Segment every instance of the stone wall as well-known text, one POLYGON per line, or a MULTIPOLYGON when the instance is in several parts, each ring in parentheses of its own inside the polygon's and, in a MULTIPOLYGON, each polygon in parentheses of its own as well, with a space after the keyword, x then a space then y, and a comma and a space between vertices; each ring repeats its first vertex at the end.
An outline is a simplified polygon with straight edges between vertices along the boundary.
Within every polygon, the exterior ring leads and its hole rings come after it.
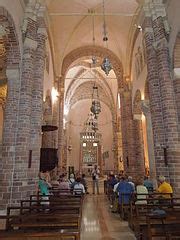
MULTIPOLYGON (((44 65, 45 47, 46 31, 43 19, 43 12, 44 10, 41 5, 37 5, 33 2, 30 1, 26 7, 22 30, 23 47, 22 56, 22 63, 20 59, 19 43, 16 35, 16 31, 12 21, 9 28, 10 32, 7 36, 6 42, 7 56, 7 69, 6 73, 7 77, 8 91, 5 108, 4 115, 3 140, 2 145, 1 180, 2 187, 0 192, 1 196, 0 208, 5 209, 8 205, 17 203, 21 199, 25 198, 31 194, 36 192, 36 183, 39 167, 41 140, 42 109, 43 93, 43 83, 44 65), (21 71, 19 71, 19 66, 21 66, 21 71)), ((6 17, 7 13, 4 9, 0 12, 6 17)), ((9 22, 12 18, 8 16, 8 20, 9 22)))

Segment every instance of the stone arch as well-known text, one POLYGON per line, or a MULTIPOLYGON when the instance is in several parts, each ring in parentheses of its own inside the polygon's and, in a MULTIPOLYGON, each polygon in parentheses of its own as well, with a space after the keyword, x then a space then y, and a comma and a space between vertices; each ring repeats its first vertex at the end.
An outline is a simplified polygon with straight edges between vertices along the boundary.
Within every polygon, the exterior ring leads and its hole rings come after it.
POLYGON ((19 65, 20 61, 20 52, 19 43, 15 27, 14 21, 12 17, 9 13, 4 7, 0 7, 0 25, 6 28, 7 30, 7 34, 3 37, 3 41, 5 45, 6 52, 7 66, 8 68, 13 67, 15 67, 15 65, 19 65))
POLYGON ((72 51, 64 58, 62 66, 62 70, 61 73, 62 77, 66 77, 65 76, 72 63, 79 58, 81 58, 87 56, 96 56, 102 58, 106 57, 105 56, 109 58, 113 67, 113 69, 118 80, 118 86, 119 88, 123 88, 124 83, 123 82, 123 69, 122 64, 118 57, 111 51, 102 47, 98 46, 85 46, 76 49, 72 51))
POLYGON ((7 86, 9 83, 7 80, 7 75, 6 73, 7 69, 17 69, 19 65, 20 61, 20 51, 18 38, 16 32, 14 21, 12 17, 9 13, 5 8, 0 6, 0 27, 1 25, 0 34, 0 104, 2 104, 4 110, 6 100, 7 90, 7 86))
MULTIPOLYGON (((3 124, 5 116, 5 110, 7 98, 7 89, 8 89, 10 84, 12 84, 8 80, 7 70, 12 69, 18 69, 20 61, 20 51, 18 39, 16 32, 14 21, 12 17, 9 13, 5 8, 0 6, 0 28, 1 26, 0 33, 0 110, 1 112, 0 117, 0 127, 1 125, 0 134, 0 139, 2 139, 3 133, 3 124)), ((18 85, 19 79, 19 78, 15 79, 14 79, 18 85)), ((1 142, 3 140, 0 140, 0 144, 1 142)))
MULTIPOLYGON (((115 110, 115 105, 113 95, 111 90, 108 84, 104 79, 103 75, 96 70, 94 70, 93 73, 100 79, 101 83, 99 81, 99 84, 103 83, 105 88, 104 90, 110 97, 110 101, 113 111, 115 110)), ((67 89, 65 98, 65 102, 68 103, 68 99, 70 99, 70 94, 72 91, 72 89, 76 83, 76 82, 81 76, 81 75, 85 73, 86 71, 85 69, 81 69, 74 77, 70 84, 69 85, 67 89)), ((97 82, 98 84, 98 81, 97 82)))
POLYGON ((21 59, 20 54, 20 50, 19 43, 14 21, 12 17, 9 13, 5 8, 0 6, 0 17, 1 35, 0 39, 1 47, 4 47, 4 54, 1 58, 1 71, 3 68, 3 75, 1 75, 3 81, 0 81, 7 89, 7 94, 5 95, 4 108, 0 110, 3 115, 1 120, 3 124, 2 135, 2 152, 0 148, 0 152, 3 154, 0 156, 1 160, 1 167, 3 170, 3 174, 0 180, 5 188, 1 190, 2 198, 0 202, 0 208, 5 209, 8 204, 11 204, 13 193, 12 195, 13 183, 13 177, 15 166, 15 154, 16 140, 18 128, 18 111, 19 107, 20 87, 20 74, 19 67, 21 59), (14 153, 9 155, 9 152, 13 152, 14 153), (8 167, 6 166, 8 161, 8 167))
MULTIPOLYGON (((76 60, 85 57, 90 57, 95 56, 98 58, 103 59, 104 57, 108 57, 113 67, 114 72, 117 78, 118 90, 126 88, 126 85, 125 78, 123 78, 123 67, 121 62, 117 56, 111 51, 108 49, 104 48, 100 46, 84 46, 79 48, 75 49, 68 54, 66 56, 63 61, 62 65, 61 74, 61 79, 60 86, 62 91, 63 89, 61 96, 62 97, 61 106, 65 104, 63 99, 64 93, 64 87, 65 77, 68 71, 76 60)), ((118 148, 117 143, 117 138, 116 134, 117 130, 117 121, 113 121, 112 126, 113 124, 113 137, 114 145, 116 145, 116 149, 118 148)), ((63 109, 61 109, 60 118, 60 125, 63 125, 63 109)), ((60 137, 60 142, 62 141, 62 137, 60 137)), ((62 132, 58 134, 62 136, 62 132)), ((58 149, 62 148, 60 145, 58 149)))

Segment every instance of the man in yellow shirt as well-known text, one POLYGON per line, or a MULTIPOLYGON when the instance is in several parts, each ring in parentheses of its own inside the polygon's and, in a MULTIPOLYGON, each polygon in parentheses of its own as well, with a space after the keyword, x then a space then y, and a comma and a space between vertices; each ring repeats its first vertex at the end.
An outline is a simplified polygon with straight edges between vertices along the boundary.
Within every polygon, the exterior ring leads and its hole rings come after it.
POLYGON ((159 176, 160 185, 157 190, 159 193, 171 193, 169 194, 165 194, 161 196, 165 198, 170 198, 173 192, 173 190, 170 184, 165 181, 166 180, 164 176, 159 176))

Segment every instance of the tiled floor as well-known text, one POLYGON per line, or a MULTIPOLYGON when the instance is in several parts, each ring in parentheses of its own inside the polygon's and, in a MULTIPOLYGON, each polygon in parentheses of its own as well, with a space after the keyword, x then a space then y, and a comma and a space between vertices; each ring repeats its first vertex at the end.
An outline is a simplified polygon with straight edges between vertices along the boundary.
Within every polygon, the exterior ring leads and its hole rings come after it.
POLYGON ((135 238, 133 233, 129 228, 127 222, 121 220, 119 215, 117 214, 111 213, 107 199, 108 198, 102 193, 98 195, 94 195, 90 194, 85 196, 83 209, 82 226, 81 236, 81 240, 134 240, 137 238, 135 238))

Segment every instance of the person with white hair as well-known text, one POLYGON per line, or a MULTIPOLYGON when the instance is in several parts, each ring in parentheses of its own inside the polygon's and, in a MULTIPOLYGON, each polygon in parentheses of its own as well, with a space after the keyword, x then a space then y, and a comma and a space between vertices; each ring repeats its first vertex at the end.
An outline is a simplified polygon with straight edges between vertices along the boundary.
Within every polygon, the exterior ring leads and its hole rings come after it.
POLYGON ((72 174, 71 172, 70 177, 68 181, 70 186, 75 182, 75 178, 73 172, 72 174))
POLYGON ((172 193, 173 193, 173 190, 171 186, 167 181, 166 183, 166 178, 163 176, 159 176, 159 179, 160 185, 157 190, 157 192, 162 193, 166 193, 163 195, 161 195, 165 198, 170 198, 172 193), (167 194, 168 193, 170 194, 167 194))
POLYGON ((134 192, 135 190, 135 185, 132 179, 132 176, 128 176, 128 182, 132 185, 134 192))

